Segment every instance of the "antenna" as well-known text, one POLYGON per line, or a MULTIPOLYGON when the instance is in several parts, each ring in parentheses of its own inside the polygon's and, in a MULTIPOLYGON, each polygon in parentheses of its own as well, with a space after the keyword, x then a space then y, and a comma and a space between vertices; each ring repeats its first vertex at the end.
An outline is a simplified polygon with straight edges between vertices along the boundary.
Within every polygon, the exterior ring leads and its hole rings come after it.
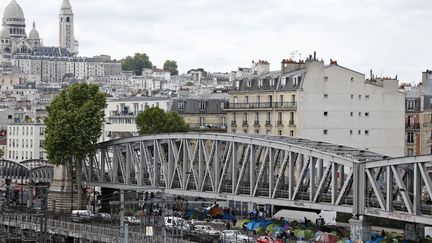
POLYGON ((295 60, 297 59, 298 56, 298 60, 301 60, 301 56, 302 56, 300 52, 297 50, 293 51, 290 53, 290 59, 294 61, 295 60))

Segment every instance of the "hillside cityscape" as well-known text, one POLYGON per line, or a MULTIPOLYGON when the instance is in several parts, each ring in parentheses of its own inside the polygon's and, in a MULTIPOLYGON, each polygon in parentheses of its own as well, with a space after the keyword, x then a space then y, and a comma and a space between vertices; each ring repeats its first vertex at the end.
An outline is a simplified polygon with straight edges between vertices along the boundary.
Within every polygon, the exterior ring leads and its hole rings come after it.
POLYGON ((0 242, 335 242, 432 242, 432 70, 418 70, 418 79, 411 83, 400 82, 397 73, 387 77, 374 71, 364 73, 332 57, 320 56, 319 45, 308 53, 288 52, 280 62, 272 63, 264 58, 251 61, 250 65, 239 64, 234 70, 212 71, 197 63, 196 68, 180 73, 181 60, 167 59, 162 66, 155 65, 144 49, 124 54, 124 58, 117 60, 106 53, 90 57, 81 56, 73 8, 74 1, 59 0, 58 31, 58 46, 46 46, 38 30, 37 20, 30 23, 24 13, 32 9, 16 0, 9 0, 3 14, 0 35, 0 175, 1 183, 0 242))

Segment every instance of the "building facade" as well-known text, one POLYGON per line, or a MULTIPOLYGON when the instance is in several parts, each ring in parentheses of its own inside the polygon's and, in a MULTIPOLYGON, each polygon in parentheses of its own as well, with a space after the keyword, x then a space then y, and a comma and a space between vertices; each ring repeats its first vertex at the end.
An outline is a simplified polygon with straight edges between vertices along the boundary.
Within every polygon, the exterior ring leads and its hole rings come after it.
POLYGON ((18 162, 21 161, 33 159, 46 159, 47 155, 44 148, 45 134, 45 125, 41 124, 27 123, 17 123, 8 126, 7 130, 8 134, 7 137, 7 153, 5 157, 9 160, 18 162))
POLYGON ((114 133, 129 133, 133 135, 137 135, 138 130, 135 121, 139 113, 144 111, 145 109, 153 107, 159 107, 164 110, 168 111, 170 107, 170 99, 161 98, 143 97, 133 97, 135 98, 130 98, 114 100, 107 100, 107 107, 105 110, 105 114, 104 135, 102 140, 106 141, 112 139, 114 133))
POLYGON ((422 81, 419 85, 405 89, 405 156, 415 156, 419 155, 432 154, 432 71, 428 70, 422 73, 422 81))
MULTIPOLYGON (((295 137, 335 143, 392 156, 403 156, 404 124, 404 95, 398 89, 398 81, 394 79, 379 79, 375 78, 365 79, 365 75, 338 65, 336 61, 331 61, 330 65, 325 65, 314 56, 310 56, 305 62, 301 61, 283 60, 280 71, 271 72, 265 67, 255 67, 264 72, 248 76, 236 81, 230 95, 228 113, 228 133, 253 133, 295 137)), ((268 65, 265 61, 261 65, 268 65)))
POLYGON ((203 94, 177 98, 173 100, 171 110, 178 113, 190 127, 190 131, 201 132, 227 132, 227 113, 225 109, 228 107, 228 93, 208 93, 203 94))

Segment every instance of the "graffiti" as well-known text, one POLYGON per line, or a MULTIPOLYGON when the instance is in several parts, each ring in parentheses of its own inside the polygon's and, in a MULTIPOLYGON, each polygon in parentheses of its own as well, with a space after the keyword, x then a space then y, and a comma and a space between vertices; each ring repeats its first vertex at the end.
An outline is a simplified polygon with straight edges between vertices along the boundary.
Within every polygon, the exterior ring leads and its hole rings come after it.
POLYGON ((380 211, 377 209, 367 209, 366 213, 370 215, 380 216, 380 211))
POLYGON ((407 213, 391 212, 389 214, 388 212, 388 217, 391 218, 402 220, 410 220, 412 216, 411 215, 407 213))
POLYGON ((294 202, 294 205, 297 206, 301 207, 305 207, 305 204, 301 202, 294 202))

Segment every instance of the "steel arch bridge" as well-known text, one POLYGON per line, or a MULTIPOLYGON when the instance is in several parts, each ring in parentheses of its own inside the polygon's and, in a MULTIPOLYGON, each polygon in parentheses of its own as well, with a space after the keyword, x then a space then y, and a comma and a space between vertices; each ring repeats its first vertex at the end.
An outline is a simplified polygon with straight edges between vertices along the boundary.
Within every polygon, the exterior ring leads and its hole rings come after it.
POLYGON ((54 169, 53 165, 48 162, 50 161, 42 160, 28 160, 20 162, 16 162, 7 160, 0 160, 0 179, 23 180, 27 181, 40 182, 49 182, 53 179, 54 169))
POLYGON ((84 168, 85 177, 88 185, 130 190, 164 189, 166 193, 175 195, 196 196, 218 199, 239 201, 322 210, 333 210, 338 212, 351 213, 356 216, 365 215, 428 224, 432 221, 432 188, 431 177, 427 170, 427 166, 432 160, 432 156, 397 158, 390 158, 370 152, 328 143, 295 138, 268 136, 243 136, 223 134, 208 134, 186 133, 184 134, 167 134, 128 138, 101 143, 95 156, 87 159, 84 168))

